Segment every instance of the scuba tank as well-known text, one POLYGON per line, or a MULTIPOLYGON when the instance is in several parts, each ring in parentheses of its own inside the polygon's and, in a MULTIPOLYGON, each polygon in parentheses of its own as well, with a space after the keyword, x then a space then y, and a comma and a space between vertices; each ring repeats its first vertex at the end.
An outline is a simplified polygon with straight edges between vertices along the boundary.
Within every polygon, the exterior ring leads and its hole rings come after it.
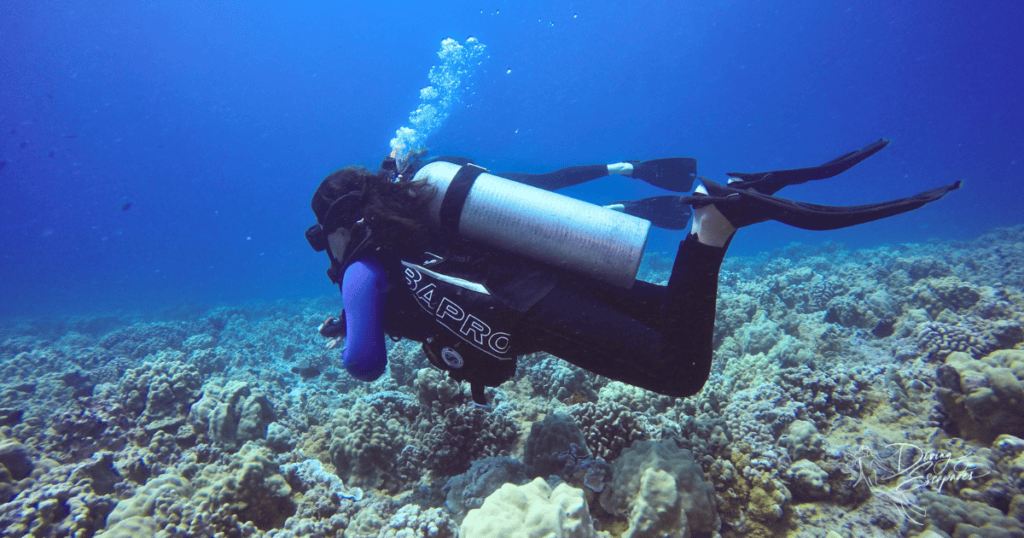
POLYGON ((649 221, 562 195, 492 175, 472 164, 461 165, 438 161, 423 166, 413 177, 412 181, 425 181, 437 190, 430 204, 430 216, 433 224, 452 236, 566 269, 624 288, 631 288, 636 278, 650 229, 649 221))

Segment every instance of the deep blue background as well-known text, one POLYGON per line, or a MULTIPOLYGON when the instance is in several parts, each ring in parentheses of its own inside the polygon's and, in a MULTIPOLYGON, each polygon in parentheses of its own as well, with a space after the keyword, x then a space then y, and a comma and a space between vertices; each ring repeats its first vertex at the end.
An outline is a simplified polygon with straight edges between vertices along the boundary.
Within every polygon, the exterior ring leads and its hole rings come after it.
MULTIPOLYGON (((884 152, 836 180, 787 189, 786 196, 823 203, 854 204, 898 197, 963 178, 966 188, 918 212, 841 232, 811 233, 766 223, 740 232, 731 253, 750 254, 800 242, 840 241, 854 247, 940 238, 970 238, 989 228, 1023 222, 1024 109, 1021 105, 1024 4, 1019 2, 887 1, 542 2, 538 1, 346 3, 110 1, 8 2, 0 6, 0 159, 8 163, 0 172, 0 314, 84 313, 118 309, 153 309, 335 293, 324 276, 327 260, 308 249, 301 233, 313 220, 307 201, 324 175, 348 163, 376 165, 388 149, 387 143, 415 107, 442 38, 476 36, 489 50, 471 92, 429 143, 433 154, 463 154, 495 169, 542 171, 564 165, 671 156, 696 156, 703 175, 722 180, 726 171, 757 171, 819 164, 884 136, 894 141, 884 152)), ((657 193, 623 180, 606 179, 571 193, 599 202, 657 193)), ((658 233, 650 247, 669 251, 679 235, 658 233)))

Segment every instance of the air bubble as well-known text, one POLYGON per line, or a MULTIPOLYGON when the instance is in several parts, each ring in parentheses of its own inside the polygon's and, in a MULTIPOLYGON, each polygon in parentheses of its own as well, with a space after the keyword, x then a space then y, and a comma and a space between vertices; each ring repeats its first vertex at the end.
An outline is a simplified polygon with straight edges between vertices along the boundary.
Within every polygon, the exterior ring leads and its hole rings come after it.
POLYGON ((431 134, 446 120, 455 104, 459 102, 468 82, 487 47, 471 36, 466 41, 465 46, 450 38, 443 40, 437 56, 442 60, 440 65, 433 66, 429 72, 430 85, 420 90, 421 104, 409 116, 409 125, 399 128, 390 143, 391 148, 396 151, 396 159, 403 160, 409 152, 423 147, 427 137, 431 134))

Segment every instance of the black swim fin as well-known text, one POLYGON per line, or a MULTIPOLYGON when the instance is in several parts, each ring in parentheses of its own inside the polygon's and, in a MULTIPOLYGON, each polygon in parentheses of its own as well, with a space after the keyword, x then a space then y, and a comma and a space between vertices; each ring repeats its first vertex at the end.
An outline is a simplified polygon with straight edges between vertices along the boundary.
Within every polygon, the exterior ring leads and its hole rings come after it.
POLYGON ((806 168, 754 173, 745 173, 729 172, 727 176, 742 180, 738 182, 730 181, 730 186, 756 191, 763 194, 772 195, 784 187, 791 185, 800 184, 815 180, 830 178, 842 173, 880 151, 889 144, 889 140, 881 139, 861 149, 846 154, 819 166, 806 168))
POLYGON ((622 205, 624 213, 650 221, 654 227, 671 230, 682 230, 687 228, 692 212, 691 207, 682 196, 675 195, 666 195, 662 196, 651 197, 633 201, 617 201, 612 205, 622 205))
POLYGON ((732 225, 738 228, 769 220, 775 220, 794 227, 810 230, 831 230, 844 228, 904 213, 916 209, 941 198, 948 193, 959 188, 961 182, 929 190, 910 197, 879 203, 855 206, 828 206, 788 200, 745 189, 739 189, 701 179, 709 195, 681 196, 681 203, 688 203, 697 208, 713 204, 732 225))
POLYGON ((628 161, 634 166, 630 176, 641 179, 657 187, 676 192, 687 192, 692 188, 693 182, 697 177, 697 163, 695 158, 663 158, 644 161, 628 161))

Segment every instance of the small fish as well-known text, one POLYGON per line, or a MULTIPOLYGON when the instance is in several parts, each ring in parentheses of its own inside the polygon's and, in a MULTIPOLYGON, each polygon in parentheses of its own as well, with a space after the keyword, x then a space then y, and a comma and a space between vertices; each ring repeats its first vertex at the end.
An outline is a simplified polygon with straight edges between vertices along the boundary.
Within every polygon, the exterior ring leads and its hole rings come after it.
POLYGON ((296 366, 291 368, 291 372, 295 373, 306 379, 314 378, 320 375, 321 373, 320 369, 316 366, 311 365, 307 365, 302 367, 296 366))
POLYGON ((19 145, 19 147, 23 149, 27 147, 29 142, 27 141, 29 140, 23 140, 19 145))
POLYGON ((0 160, 0 170, 1 170, 7 165, 7 161, 5 160, 0 160))
POLYGON ((57 152, 56 150, 52 150, 47 154, 48 158, 55 158, 57 154, 57 152))
POLYGON ((130 210, 133 205, 134 204, 130 201, 126 201, 120 206, 120 210, 122 211, 126 211, 130 210))

